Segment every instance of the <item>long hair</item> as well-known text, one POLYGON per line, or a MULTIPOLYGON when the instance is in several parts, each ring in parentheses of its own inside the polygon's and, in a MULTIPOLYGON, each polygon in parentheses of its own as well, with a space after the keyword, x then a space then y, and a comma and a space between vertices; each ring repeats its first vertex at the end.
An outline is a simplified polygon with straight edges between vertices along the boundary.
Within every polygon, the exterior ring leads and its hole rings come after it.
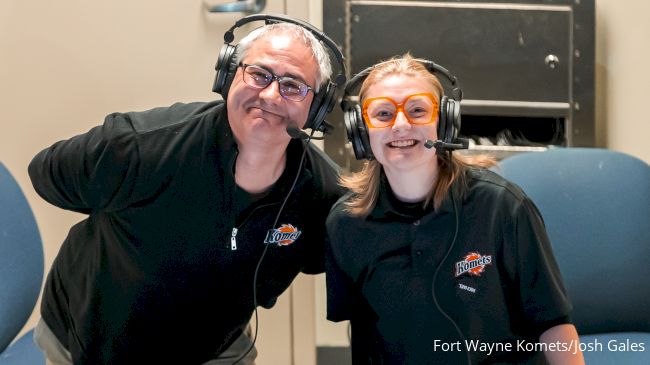
MULTIPOLYGON (((454 183, 458 182, 458 194, 462 198, 467 191, 466 176, 467 170, 473 168, 486 168, 494 165, 495 161, 492 157, 485 155, 468 156, 449 152, 441 156, 437 156, 439 172, 437 181, 432 181, 431 190, 423 202, 423 208, 433 204, 434 209, 438 209, 454 183)), ((355 216, 367 216, 375 206, 379 195, 379 188, 381 180, 382 165, 376 160, 366 161, 361 171, 340 178, 340 184, 354 193, 353 197, 345 202, 347 212, 355 216)), ((443 96, 444 90, 438 78, 427 70, 420 62, 408 53, 400 57, 392 58, 375 66, 361 86, 359 98, 361 103, 369 87, 390 75, 402 75, 416 77, 431 82, 439 97, 443 96)))

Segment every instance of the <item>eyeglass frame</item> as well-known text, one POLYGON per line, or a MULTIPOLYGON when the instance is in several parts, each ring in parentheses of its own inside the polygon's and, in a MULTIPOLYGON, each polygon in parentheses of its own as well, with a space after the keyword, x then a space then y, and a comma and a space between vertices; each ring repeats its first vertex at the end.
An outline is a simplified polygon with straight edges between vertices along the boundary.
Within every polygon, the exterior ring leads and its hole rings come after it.
POLYGON ((305 83, 295 78, 287 76, 279 76, 275 74, 269 70, 261 66, 253 64, 247 64, 240 62, 238 66, 242 68, 242 79, 245 84, 256 89, 261 90, 265 89, 275 81, 279 82, 278 83, 278 91, 281 97, 286 100, 298 102, 301 102, 305 100, 309 92, 312 91, 316 96, 316 91, 311 87, 305 83), (258 87, 257 85, 253 85, 249 84, 246 80, 246 68, 250 67, 250 66, 258 68, 270 74, 271 78, 267 85, 263 87, 258 87), (307 89, 307 90, 300 100, 296 100, 288 98, 283 94, 281 82, 284 80, 290 80, 301 85, 304 85, 307 89))
POLYGON ((368 128, 373 128, 380 129, 392 127, 395 123, 400 110, 410 125, 427 125, 435 123, 439 114, 439 103, 437 97, 430 93, 416 93, 407 96, 401 103, 397 103, 390 97, 383 96, 365 99, 362 108, 362 114, 364 121, 368 128), (431 120, 425 123, 413 123, 404 109, 404 105, 412 96, 427 96, 434 104, 434 108, 431 120), (380 99, 385 99, 387 100, 396 107, 395 113, 390 123, 385 126, 377 126, 373 125, 367 113, 370 102, 380 99))

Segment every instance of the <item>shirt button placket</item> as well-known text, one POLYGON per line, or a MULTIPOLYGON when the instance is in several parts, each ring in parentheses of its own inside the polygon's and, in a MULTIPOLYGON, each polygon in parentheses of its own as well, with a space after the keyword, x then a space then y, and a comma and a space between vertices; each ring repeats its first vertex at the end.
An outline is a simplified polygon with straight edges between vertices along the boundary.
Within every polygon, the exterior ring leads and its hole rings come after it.
POLYGON ((418 236, 417 232, 421 223, 420 220, 415 220, 412 224, 412 228, 413 236, 415 239, 415 245, 413 248, 413 260, 414 268, 416 273, 421 272, 423 268, 422 267, 424 263, 423 256, 423 250, 418 247, 418 236))

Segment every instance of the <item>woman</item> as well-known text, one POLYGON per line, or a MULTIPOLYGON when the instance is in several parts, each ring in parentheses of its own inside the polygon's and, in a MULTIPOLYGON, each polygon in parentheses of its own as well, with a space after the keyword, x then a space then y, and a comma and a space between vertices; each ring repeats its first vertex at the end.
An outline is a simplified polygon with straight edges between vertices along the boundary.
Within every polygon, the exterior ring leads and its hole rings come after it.
POLYGON ((510 363, 527 364, 548 362, 554 364, 582 364, 584 359, 577 348, 578 334, 568 318, 570 308, 539 212, 529 198, 516 186, 487 169, 494 162, 486 157, 469 158, 441 150, 437 154, 426 141, 438 141, 439 103, 444 91, 437 78, 421 62, 407 55, 375 65, 361 86, 359 99, 374 161, 367 161, 362 171, 343 178, 341 183, 351 191, 334 206, 327 220, 330 243, 328 275, 328 318, 334 321, 351 320, 353 364, 510 363))

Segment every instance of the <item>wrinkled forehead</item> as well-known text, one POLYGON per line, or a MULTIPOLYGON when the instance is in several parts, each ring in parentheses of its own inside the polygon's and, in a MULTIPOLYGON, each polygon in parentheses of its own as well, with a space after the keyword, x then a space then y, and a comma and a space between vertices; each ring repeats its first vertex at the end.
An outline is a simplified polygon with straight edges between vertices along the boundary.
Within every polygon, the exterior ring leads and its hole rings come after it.
POLYGON ((262 42, 269 42, 273 48, 280 48, 303 47, 307 49, 312 58, 315 60, 316 58, 312 49, 310 40, 305 33, 306 31, 292 25, 282 23, 283 27, 279 27, 280 24, 277 24, 266 32, 261 34, 251 42, 251 46, 255 46, 262 42))
POLYGON ((260 66, 269 71, 281 77, 291 77, 299 80, 314 88, 319 72, 318 64, 307 46, 292 41, 292 38, 282 35, 277 37, 267 37, 256 41, 251 48, 240 60, 245 63, 260 66))
POLYGON ((291 30, 281 30, 283 29, 263 34, 261 36, 252 41, 247 54, 263 45, 264 49, 277 50, 282 50, 295 53, 295 57, 299 58, 303 62, 313 61, 318 66, 318 62, 310 43, 305 37, 291 30))

